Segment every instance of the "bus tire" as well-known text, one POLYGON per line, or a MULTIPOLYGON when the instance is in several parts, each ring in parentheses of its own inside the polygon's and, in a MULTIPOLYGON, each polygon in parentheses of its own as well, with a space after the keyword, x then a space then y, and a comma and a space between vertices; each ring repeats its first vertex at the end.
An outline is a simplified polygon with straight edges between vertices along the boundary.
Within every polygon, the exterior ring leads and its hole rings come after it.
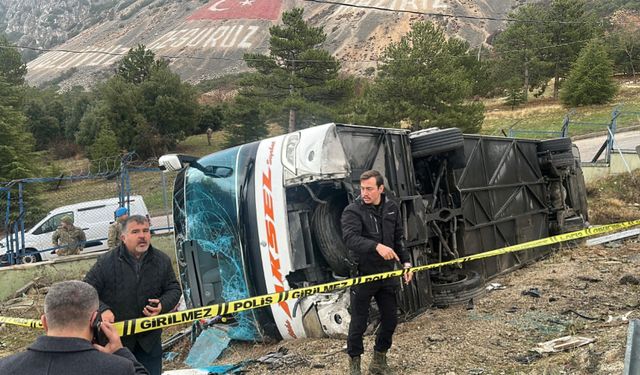
POLYGON ((327 262, 336 275, 343 276, 349 276, 348 250, 342 238, 341 221, 342 212, 348 203, 346 194, 336 194, 326 199, 327 203, 318 205, 314 211, 311 225, 316 244, 327 262))
POLYGON ((481 296, 484 292, 484 280, 478 272, 470 270, 459 269, 452 272, 453 280, 444 280, 431 277, 432 281, 431 285, 434 304, 437 306, 444 306, 465 303, 474 298, 481 296))

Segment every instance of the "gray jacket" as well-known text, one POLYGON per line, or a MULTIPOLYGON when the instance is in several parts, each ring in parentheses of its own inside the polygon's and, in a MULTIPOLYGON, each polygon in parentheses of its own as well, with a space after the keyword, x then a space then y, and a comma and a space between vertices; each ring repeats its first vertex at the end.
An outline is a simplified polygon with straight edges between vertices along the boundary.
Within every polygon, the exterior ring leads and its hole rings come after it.
POLYGON ((111 375, 148 374, 147 370, 139 363, 127 348, 123 348, 112 354, 103 353, 95 349, 89 341, 79 338, 41 336, 25 351, 0 359, 0 374, 7 375, 56 375, 60 374, 71 375, 111 375))

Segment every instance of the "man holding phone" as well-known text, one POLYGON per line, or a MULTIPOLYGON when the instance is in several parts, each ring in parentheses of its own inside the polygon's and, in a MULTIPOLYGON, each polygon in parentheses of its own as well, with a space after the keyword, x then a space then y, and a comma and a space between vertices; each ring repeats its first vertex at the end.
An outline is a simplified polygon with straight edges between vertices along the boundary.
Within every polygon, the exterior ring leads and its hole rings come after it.
POLYGON ((81 281, 74 280, 52 284, 45 298, 44 313, 41 318, 47 336, 41 336, 24 352, 0 359, 0 374, 11 375, 28 375, 32 374, 45 375, 61 374, 72 375, 91 374, 95 375, 148 374, 147 370, 140 364, 129 350, 123 347, 118 333, 110 323, 99 324, 99 328, 106 338, 104 345, 92 344, 96 319, 99 315, 97 310, 99 305, 98 294, 92 286, 81 281))
MULTIPOLYGON (((85 277, 85 281, 95 287, 100 297, 100 311, 102 315, 102 320, 109 323, 147 316, 153 316, 168 312, 174 308, 180 299, 181 291, 168 256, 152 246, 149 222, 145 216, 133 215, 123 222, 122 244, 99 257, 97 261, 85 277)), ((144 365, 151 375, 161 375, 162 369, 161 329, 122 337, 123 344, 132 351, 138 361, 144 365)))

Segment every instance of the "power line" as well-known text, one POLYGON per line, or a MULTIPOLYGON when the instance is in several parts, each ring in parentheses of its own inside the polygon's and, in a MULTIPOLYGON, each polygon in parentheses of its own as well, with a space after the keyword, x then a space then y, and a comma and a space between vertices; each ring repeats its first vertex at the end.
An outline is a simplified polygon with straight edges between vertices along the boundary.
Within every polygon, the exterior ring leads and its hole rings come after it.
POLYGON ((536 50, 541 50, 554 48, 572 45, 575 44, 583 43, 588 42, 593 39, 583 39, 585 40, 580 40, 576 41, 563 43, 559 44, 544 46, 535 48, 531 48, 527 49, 527 48, 511 50, 501 51, 492 51, 498 54, 503 54, 517 52, 529 51, 536 50))
POLYGON ((475 20, 485 20, 511 22, 536 23, 542 23, 546 24, 550 23, 567 24, 585 24, 585 21, 571 21, 549 20, 520 19, 500 17, 475 16, 445 13, 429 12, 410 10, 396 9, 384 7, 376 6, 352 4, 338 1, 328 0, 304 0, 302 1, 324 4, 336 5, 355 8, 399 13, 403 13, 426 16, 449 18, 457 18, 475 20))

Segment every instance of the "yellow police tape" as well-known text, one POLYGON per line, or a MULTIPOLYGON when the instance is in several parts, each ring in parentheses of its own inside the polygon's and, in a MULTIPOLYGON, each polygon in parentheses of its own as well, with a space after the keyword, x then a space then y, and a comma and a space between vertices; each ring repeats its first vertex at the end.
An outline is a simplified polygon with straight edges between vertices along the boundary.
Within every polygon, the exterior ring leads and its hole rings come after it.
MULTIPOLYGON (((409 272, 418 272, 426 270, 495 256, 534 248, 605 233, 640 225, 640 220, 594 227, 502 248, 439 263, 417 266, 411 268, 352 278, 339 281, 264 295, 202 307, 150 317, 143 317, 115 323, 114 325, 121 336, 125 336, 191 322, 197 320, 235 313, 267 306, 288 300, 300 298, 319 293, 330 292, 356 285, 403 275, 409 272)), ((43 328, 39 320, 4 317, 0 317, 0 323, 10 324, 33 328, 43 328)))
POLYGON ((42 322, 39 320, 19 318, 8 317, 4 317, 0 316, 0 323, 10 324, 20 326, 32 328, 43 328, 42 322))

